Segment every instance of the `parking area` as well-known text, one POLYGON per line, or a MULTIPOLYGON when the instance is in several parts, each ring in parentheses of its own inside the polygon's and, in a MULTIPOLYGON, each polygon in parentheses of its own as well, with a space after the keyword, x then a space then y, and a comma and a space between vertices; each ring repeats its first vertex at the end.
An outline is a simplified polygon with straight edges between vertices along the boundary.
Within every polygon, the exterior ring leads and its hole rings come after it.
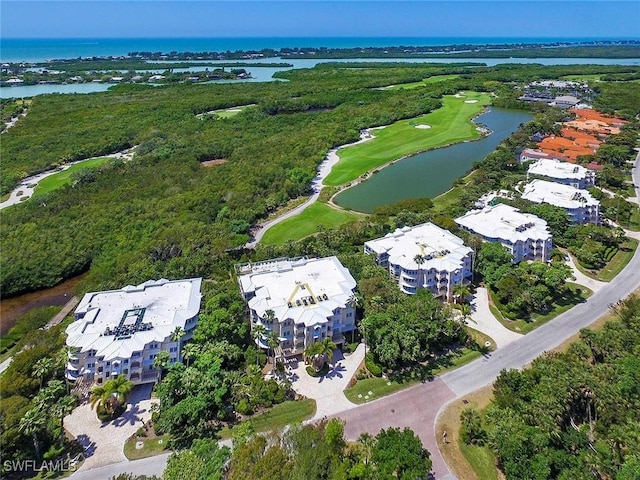
POLYGON ((335 351, 330 371, 323 377, 312 377, 307 373, 305 364, 301 361, 292 363, 288 375, 292 382, 292 388, 300 395, 316 400, 317 408, 316 413, 312 420, 321 418, 356 407, 345 397, 343 392, 347 387, 351 379, 357 371, 364 359, 364 344, 360 343, 354 352, 346 356, 339 350, 335 351))
POLYGON ((86 459, 78 471, 83 471, 118 462, 126 461, 123 451, 124 442, 132 435, 147 421, 151 418, 150 408, 153 402, 151 398, 152 384, 137 385, 130 395, 128 401, 127 409, 123 415, 112 421, 103 423, 98 419, 95 411, 88 401, 78 407, 64 420, 65 428, 84 446, 86 459))

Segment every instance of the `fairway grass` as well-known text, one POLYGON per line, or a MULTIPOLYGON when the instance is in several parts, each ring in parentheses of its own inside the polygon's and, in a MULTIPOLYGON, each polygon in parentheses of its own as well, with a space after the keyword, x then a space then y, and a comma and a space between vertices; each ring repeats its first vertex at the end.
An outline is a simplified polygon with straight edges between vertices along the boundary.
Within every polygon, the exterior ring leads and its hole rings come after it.
POLYGON ((486 94, 465 91, 464 96, 443 96, 443 106, 433 112, 410 119, 400 121, 381 129, 375 131, 375 138, 367 142, 345 148, 338 151, 340 159, 323 183, 330 186, 338 186, 353 181, 365 173, 402 157, 430 149, 479 138, 481 134, 470 120, 483 111, 484 107, 490 103, 490 97, 486 94), (426 129, 414 128, 420 124, 429 125, 433 128, 426 129), (464 103, 470 100, 479 100, 475 103, 464 103))
POLYGON ((84 169, 99 166, 112 159, 109 157, 100 157, 93 159, 87 160, 73 165, 67 169, 58 173, 45 178, 40 181, 34 190, 34 195, 49 193, 66 185, 71 183, 71 175, 84 169))
POLYGON ((426 86, 428 85, 450 80, 457 78, 460 75, 453 74, 448 75, 435 75, 418 82, 413 82, 394 85, 384 88, 389 90, 412 89, 426 86))
POLYGON ((262 238, 261 243, 267 245, 276 245, 283 244, 289 241, 299 240, 318 231, 318 226, 325 228, 335 228, 348 223, 358 220, 362 216, 360 215, 333 208, 323 203, 315 202, 307 208, 300 214, 295 216, 275 225, 266 232, 262 238))

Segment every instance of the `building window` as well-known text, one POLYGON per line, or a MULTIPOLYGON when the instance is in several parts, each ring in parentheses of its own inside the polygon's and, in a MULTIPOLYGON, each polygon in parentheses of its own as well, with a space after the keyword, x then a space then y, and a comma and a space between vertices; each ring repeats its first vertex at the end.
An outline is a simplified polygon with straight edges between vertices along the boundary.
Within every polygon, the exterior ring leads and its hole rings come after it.
POLYGON ((177 350, 177 347, 170 347, 169 352, 177 352, 178 348, 177 350))
POLYGON ((347 312, 346 317, 349 318, 353 316, 353 312, 347 312))

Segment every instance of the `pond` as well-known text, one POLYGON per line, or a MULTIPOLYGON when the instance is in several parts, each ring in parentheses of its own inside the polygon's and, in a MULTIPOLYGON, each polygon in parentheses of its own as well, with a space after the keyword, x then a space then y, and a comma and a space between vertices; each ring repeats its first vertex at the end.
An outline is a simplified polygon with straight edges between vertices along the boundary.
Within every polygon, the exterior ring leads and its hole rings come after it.
POLYGON ((465 175, 471 168, 474 162, 482 160, 490 153, 506 138, 518 129, 519 125, 532 120, 533 116, 525 111, 492 108, 475 119, 475 123, 482 124, 491 130, 491 134, 479 140, 461 143, 412 155, 394 163, 381 170, 365 181, 337 195, 334 201, 342 207, 371 214, 376 207, 411 198, 435 197, 449 190, 455 180, 465 175))

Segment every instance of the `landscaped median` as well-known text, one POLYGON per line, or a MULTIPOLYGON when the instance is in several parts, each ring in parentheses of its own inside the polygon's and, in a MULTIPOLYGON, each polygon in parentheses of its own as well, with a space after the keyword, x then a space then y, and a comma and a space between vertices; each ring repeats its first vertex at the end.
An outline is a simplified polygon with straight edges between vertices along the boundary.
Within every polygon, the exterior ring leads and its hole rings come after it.
POLYGON ((638 241, 632 238, 629 238, 620 245, 616 252, 606 265, 601 269, 596 271, 585 269, 574 256, 574 262, 579 271, 585 275, 598 281, 609 282, 619 274, 629 262, 633 256, 638 245, 638 241))
POLYGON ((489 287, 488 290, 490 297, 489 307, 491 312, 501 324, 510 330, 518 333, 525 334, 537 328, 570 309, 578 304, 583 302, 593 294, 592 290, 582 285, 566 282, 568 293, 556 299, 552 305, 550 310, 545 314, 533 314, 529 320, 519 319, 511 320, 505 317, 499 307, 499 303, 493 291, 489 287))
MULTIPOLYGON (((280 430, 288 425, 302 422, 313 417, 316 411, 316 404, 315 400, 309 399, 304 400, 288 401, 274 406, 262 413, 248 418, 243 422, 250 422, 255 432, 276 431, 280 430)), ((225 427, 218 433, 223 440, 232 438, 237 425, 230 428, 225 427)))
POLYGON ((495 349, 495 342, 488 336, 476 330, 466 327, 475 344, 473 348, 465 347, 440 356, 424 365, 420 365, 402 372, 386 375, 379 377, 372 376, 358 380, 354 385, 344 391, 346 398, 357 405, 386 396, 454 369, 464 365, 495 349), (488 341, 490 345, 488 348, 483 347, 488 341))
POLYGON ((355 180, 365 173, 408 155, 468 140, 480 138, 481 134, 471 120, 483 111, 490 102, 489 94, 473 92, 465 92, 456 96, 445 96, 442 100, 443 106, 431 113, 410 119, 400 121, 374 131, 375 138, 370 141, 347 147, 339 150, 340 161, 334 166, 331 172, 324 181, 324 185, 339 186, 355 180), (421 126, 428 126, 431 128, 416 128, 421 126))

